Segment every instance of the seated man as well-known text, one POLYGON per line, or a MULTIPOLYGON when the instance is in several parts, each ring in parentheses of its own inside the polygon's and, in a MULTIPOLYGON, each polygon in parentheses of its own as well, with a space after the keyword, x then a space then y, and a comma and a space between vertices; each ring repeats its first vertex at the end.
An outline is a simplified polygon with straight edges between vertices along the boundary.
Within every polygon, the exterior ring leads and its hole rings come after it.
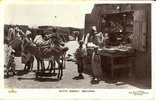
POLYGON ((65 47, 65 44, 59 34, 58 32, 57 34, 57 30, 58 29, 54 28, 52 33, 48 35, 45 36, 50 39, 52 44, 53 44, 54 48, 58 51, 66 51, 67 47, 65 47))
POLYGON ((46 55, 46 53, 50 48, 54 50, 58 53, 63 51, 67 51, 69 49, 66 47, 64 47, 64 42, 63 44, 59 36, 56 32, 56 29, 53 29, 53 33, 50 33, 49 35, 46 33, 40 34, 42 35, 37 35, 35 39, 34 38, 34 43, 40 48, 41 52, 43 52, 44 55, 46 55))
POLYGON ((44 46, 50 44, 48 42, 50 41, 46 41, 43 39, 43 35, 37 35, 34 40, 34 43, 38 46, 44 46))
POLYGON ((50 44, 50 40, 45 40, 44 36, 45 38, 45 35, 44 34, 40 34, 36 36, 33 42, 35 43, 35 44, 39 49, 41 53, 45 56, 47 55, 47 53, 48 49, 52 47, 51 42, 50 44))

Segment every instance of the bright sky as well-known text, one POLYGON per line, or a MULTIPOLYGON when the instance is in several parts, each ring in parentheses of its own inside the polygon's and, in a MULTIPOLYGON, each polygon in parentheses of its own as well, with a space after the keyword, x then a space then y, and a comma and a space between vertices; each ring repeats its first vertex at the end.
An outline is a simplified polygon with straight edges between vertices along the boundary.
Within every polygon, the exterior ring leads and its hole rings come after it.
POLYGON ((82 28, 84 27, 85 19, 85 14, 91 12, 93 7, 93 4, 7 4, 9 5, 5 6, 5 16, 4 18, 5 24, 24 24, 33 26, 36 25, 50 25, 68 27, 73 27, 82 28))

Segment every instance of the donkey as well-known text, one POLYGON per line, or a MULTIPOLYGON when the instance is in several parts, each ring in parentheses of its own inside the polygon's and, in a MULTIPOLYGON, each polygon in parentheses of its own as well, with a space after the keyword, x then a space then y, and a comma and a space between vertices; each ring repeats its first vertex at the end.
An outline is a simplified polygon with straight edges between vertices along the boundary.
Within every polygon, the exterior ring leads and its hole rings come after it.
MULTIPOLYGON (((51 46, 52 47, 46 48, 40 48, 36 46, 33 42, 28 39, 26 35, 22 34, 20 35, 23 36, 23 42, 22 44, 24 52, 28 52, 36 57, 38 60, 43 61, 45 59, 49 58, 53 56, 58 65, 58 69, 59 71, 57 77, 60 81, 61 80, 63 75, 63 65, 60 60, 61 56, 62 56, 68 51, 68 47, 65 47, 61 50, 60 50, 56 48, 51 46)), ((37 68, 38 70, 36 71, 39 71, 39 66, 40 68, 39 64, 41 63, 38 63, 37 68)), ((43 64, 42 62, 41 65, 42 69, 44 65, 43 64)), ((59 42, 58 41, 56 41, 52 43, 56 44, 55 43, 55 42, 59 42)), ((42 70, 44 70, 43 68, 42 70)))

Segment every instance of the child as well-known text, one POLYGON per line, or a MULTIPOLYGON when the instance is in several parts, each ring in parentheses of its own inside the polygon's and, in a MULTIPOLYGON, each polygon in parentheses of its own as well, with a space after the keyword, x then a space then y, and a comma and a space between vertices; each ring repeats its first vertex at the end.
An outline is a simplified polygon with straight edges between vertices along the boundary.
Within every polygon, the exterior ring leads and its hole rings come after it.
POLYGON ((83 45, 83 41, 80 41, 79 44, 79 48, 76 50, 75 57, 77 61, 78 71, 79 75, 73 78, 75 80, 84 79, 84 76, 82 75, 83 71, 83 60, 84 54, 83 45))

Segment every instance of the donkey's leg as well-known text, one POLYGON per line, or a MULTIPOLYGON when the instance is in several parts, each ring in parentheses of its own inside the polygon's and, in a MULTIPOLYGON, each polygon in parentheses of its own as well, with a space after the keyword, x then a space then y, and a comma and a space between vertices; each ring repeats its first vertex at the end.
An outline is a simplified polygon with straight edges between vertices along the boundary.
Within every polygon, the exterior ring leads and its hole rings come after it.
POLYGON ((54 58, 58 65, 58 73, 57 77, 60 81, 60 75, 61 71, 60 66, 60 61, 57 56, 56 58, 54 58))
POLYGON ((50 74, 51 73, 53 69, 53 59, 54 61, 53 57, 50 57, 48 62, 48 66, 47 71, 48 69, 50 74))
POLYGON ((52 65, 53 72, 55 75, 55 68, 56 64, 55 63, 55 59, 53 58, 51 63, 52 65))
POLYGON ((40 62, 37 58, 37 70, 39 73, 40 69, 40 62))
POLYGON ((24 71, 28 68, 25 68, 28 66, 25 64, 24 71))
POLYGON ((51 61, 49 59, 47 70, 49 70, 50 67, 51 69, 51 61))
POLYGON ((53 66, 53 73, 55 73, 55 70, 56 66, 55 68, 56 64, 55 60, 52 62, 53 66))
POLYGON ((53 69, 53 61, 51 60, 49 60, 49 67, 48 65, 49 69, 49 73, 51 73, 53 69))
POLYGON ((65 55, 63 55, 61 61, 61 65, 60 66, 61 70, 61 74, 60 79, 62 79, 63 75, 63 70, 65 67, 65 60, 64 62, 65 55))
POLYGON ((61 75, 60 76, 60 81, 62 79, 63 73, 63 63, 61 63, 60 66, 61 75))
POLYGON ((41 63, 39 59, 35 59, 37 60, 37 68, 36 75, 36 79, 38 79, 38 77, 40 70, 40 63, 41 63))
POLYGON ((41 71, 44 71, 44 67, 43 69, 44 65, 43 63, 45 62, 42 60, 40 61, 41 65, 41 71))
POLYGON ((65 67, 65 60, 64 62, 65 55, 63 55, 60 60, 60 69, 61 73, 60 78, 61 80, 63 76, 63 70, 65 67))
POLYGON ((51 59, 49 62, 51 66, 50 67, 50 74, 51 72, 54 73, 55 75, 55 60, 56 59, 52 58, 51 59), (52 72, 52 71, 53 71, 54 72, 52 72))
POLYGON ((31 62, 28 62, 27 71, 30 71, 31 67, 31 62))
POLYGON ((31 66, 30 71, 33 71, 33 62, 31 62, 31 66))
POLYGON ((43 59, 42 64, 43 71, 45 71, 45 66, 44 61, 43 59))
POLYGON ((58 68, 59 72, 58 75, 58 79, 61 80, 63 75, 63 69, 62 64, 59 57, 58 57, 54 60, 56 60, 58 64, 58 68))

